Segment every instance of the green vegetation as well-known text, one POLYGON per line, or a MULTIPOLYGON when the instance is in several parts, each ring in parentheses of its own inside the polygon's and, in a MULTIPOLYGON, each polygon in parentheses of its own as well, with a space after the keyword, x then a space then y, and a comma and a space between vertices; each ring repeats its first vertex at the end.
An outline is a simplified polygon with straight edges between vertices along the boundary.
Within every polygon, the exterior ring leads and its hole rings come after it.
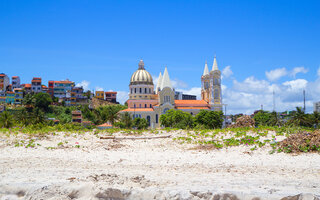
POLYGON ((189 113, 178 110, 172 110, 174 109, 167 111, 167 113, 163 115, 161 115, 160 120, 162 126, 167 127, 182 129, 189 129, 194 128, 211 129, 220 128, 222 127, 223 117, 223 113, 221 112, 202 110, 194 117, 189 113))

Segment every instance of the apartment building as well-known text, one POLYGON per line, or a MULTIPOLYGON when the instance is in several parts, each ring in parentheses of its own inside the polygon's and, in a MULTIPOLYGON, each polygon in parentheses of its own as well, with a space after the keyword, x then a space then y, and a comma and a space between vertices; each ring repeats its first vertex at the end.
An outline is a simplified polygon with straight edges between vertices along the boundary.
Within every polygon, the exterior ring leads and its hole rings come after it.
POLYGON ((13 103, 18 104, 22 104, 23 98, 23 89, 21 88, 15 88, 14 90, 15 98, 15 102, 13 103))
POLYGON ((6 94, 6 103, 9 104, 14 104, 15 100, 15 93, 10 91, 7 91, 6 94))
POLYGON ((66 98, 67 91, 68 92, 70 92, 74 86, 75 85, 74 82, 70 81, 67 79, 68 80, 58 81, 49 81, 48 84, 48 93, 52 96, 60 98, 66 98))
POLYGON ((42 79, 38 77, 34 77, 31 82, 31 90, 32 92, 37 93, 42 92, 42 79))
POLYGON ((18 76, 12 76, 12 83, 11 81, 12 86, 12 90, 14 90, 16 88, 20 88, 21 87, 20 84, 20 77, 18 76))
POLYGON ((2 73, 0 75, 0 91, 6 91, 10 83, 10 82, 9 78, 6 74, 2 73))
POLYGON ((104 91, 96 91, 95 94, 95 98, 102 100, 105 100, 105 95, 104 91))
POLYGON ((117 92, 105 92, 105 100, 113 103, 117 103, 117 92))

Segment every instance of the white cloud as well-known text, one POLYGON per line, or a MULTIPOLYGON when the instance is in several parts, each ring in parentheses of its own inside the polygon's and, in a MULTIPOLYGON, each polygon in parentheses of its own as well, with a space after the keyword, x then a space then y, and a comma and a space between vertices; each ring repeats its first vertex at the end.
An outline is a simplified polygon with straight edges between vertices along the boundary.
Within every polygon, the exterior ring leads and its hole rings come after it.
POLYGON ((76 84, 77 87, 81 87, 82 86, 85 92, 86 91, 91 89, 89 88, 90 82, 85 80, 84 80, 81 82, 76 84))
POLYGON ((187 88, 188 86, 185 82, 177 79, 171 79, 172 86, 175 88, 187 88))
POLYGON ((128 94, 130 94, 126 91, 117 91, 117 101, 121 104, 123 104, 128 100, 129 96, 128 94))
POLYGON ((226 66, 222 71, 222 75, 227 78, 231 76, 232 74, 233 76, 233 73, 231 69, 231 66, 226 66))
POLYGON ((301 90, 300 91, 306 88, 308 81, 303 79, 295 79, 297 80, 287 81, 282 84, 285 86, 287 86, 288 90, 293 91, 297 91, 301 90))
POLYGON ((317 76, 320 77, 320 66, 317 71, 317 76))
POLYGON ((300 73, 304 73, 304 74, 308 72, 308 69, 307 69, 302 66, 303 67, 295 67, 290 74, 292 76, 295 78, 296 76, 296 74, 300 73))
POLYGON ((101 87, 97 86, 96 88, 95 86, 95 91, 103 91, 105 90, 101 87))
POLYGON ((288 74, 288 70, 287 72, 286 68, 277 68, 277 69, 269 71, 270 72, 266 71, 265 74, 266 76, 269 81, 275 81, 288 74))
POLYGON ((199 87, 192 87, 194 88, 186 89, 176 89, 176 91, 183 92, 183 94, 196 95, 198 100, 202 99, 201 98, 201 88, 199 87))

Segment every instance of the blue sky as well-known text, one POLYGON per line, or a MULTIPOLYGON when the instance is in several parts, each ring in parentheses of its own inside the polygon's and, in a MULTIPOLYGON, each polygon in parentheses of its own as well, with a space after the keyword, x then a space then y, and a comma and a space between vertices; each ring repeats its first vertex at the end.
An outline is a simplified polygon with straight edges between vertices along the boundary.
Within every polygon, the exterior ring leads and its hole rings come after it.
POLYGON ((175 82, 176 89, 199 95, 201 83, 200 79, 206 59, 211 69, 214 54, 217 55, 219 69, 224 71, 223 84, 223 97, 230 113, 249 113, 259 108, 262 103, 266 109, 272 110, 272 90, 276 92, 276 110, 280 111, 293 109, 297 106, 301 106, 303 89, 307 90, 307 112, 312 111, 312 102, 320 100, 319 86, 320 46, 320 1, 148 1, 31 1, 16 1, 2 0, 0 4, 0 71, 12 76, 19 75, 23 82, 30 82, 32 77, 41 76, 46 84, 48 80, 60 80, 68 78, 78 83, 88 82, 91 89, 101 88, 120 92, 121 101, 125 100, 131 74, 136 70, 139 60, 143 58, 148 71, 155 77, 168 66, 170 76, 175 82))

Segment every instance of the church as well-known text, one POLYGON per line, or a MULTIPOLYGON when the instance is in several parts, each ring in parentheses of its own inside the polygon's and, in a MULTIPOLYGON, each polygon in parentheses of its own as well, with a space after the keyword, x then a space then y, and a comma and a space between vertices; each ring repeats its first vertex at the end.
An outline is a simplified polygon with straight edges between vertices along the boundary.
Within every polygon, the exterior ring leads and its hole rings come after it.
POLYGON ((206 62, 205 65, 203 74, 201 77, 201 81, 202 85, 201 90, 201 100, 175 100, 175 90, 172 85, 170 79, 167 67, 166 66, 163 75, 160 71, 156 87, 154 87, 152 76, 145 68, 143 60, 140 60, 137 70, 131 76, 129 87, 129 98, 127 101, 128 108, 120 112, 128 112, 134 118, 145 118, 151 128, 160 128, 160 116, 171 109, 177 109, 194 115, 198 114, 201 110, 207 110, 222 111, 221 84, 221 74, 217 64, 216 58, 215 56, 212 68, 210 73, 206 62))

